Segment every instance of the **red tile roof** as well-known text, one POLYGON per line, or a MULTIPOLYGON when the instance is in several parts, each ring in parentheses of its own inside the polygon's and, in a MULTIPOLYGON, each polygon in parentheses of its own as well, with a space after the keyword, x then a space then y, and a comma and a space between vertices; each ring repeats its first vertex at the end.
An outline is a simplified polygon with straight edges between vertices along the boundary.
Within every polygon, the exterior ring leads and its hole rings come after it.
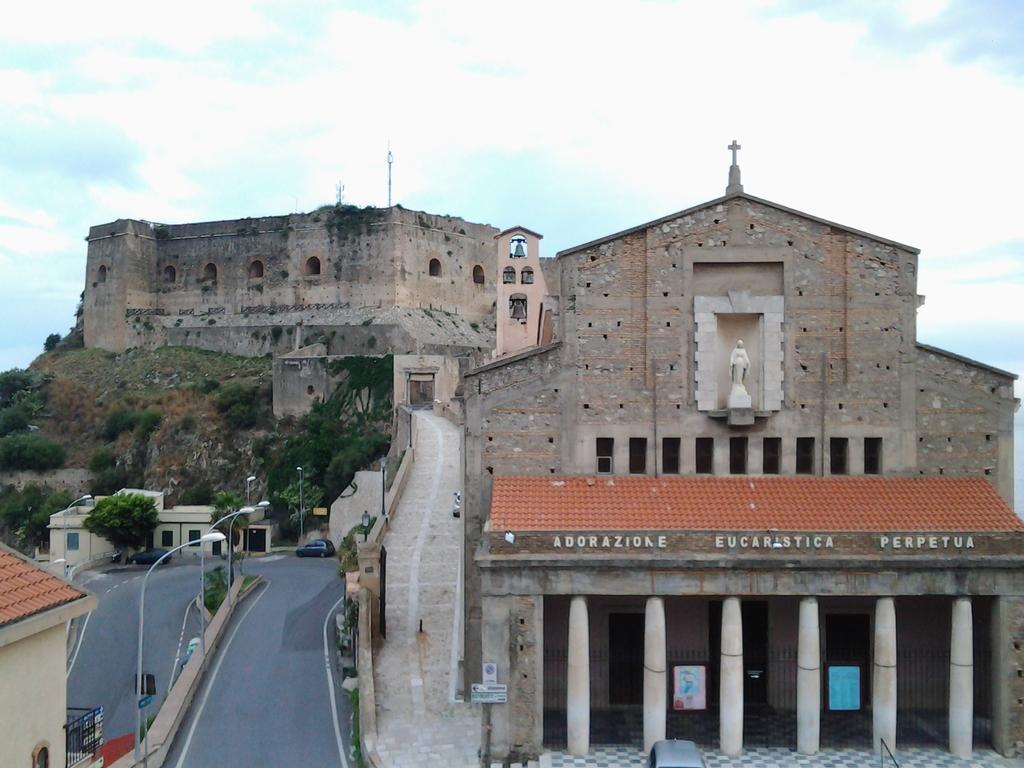
POLYGON ((1023 531, 1024 525, 988 482, 979 478, 840 477, 667 477, 605 476, 589 477, 495 476, 490 516, 493 530, 759 530, 774 529, 796 531, 1023 531))
POLYGON ((85 597, 85 594, 64 581, 49 574, 23 557, 0 545, 0 628, 56 606, 85 597))

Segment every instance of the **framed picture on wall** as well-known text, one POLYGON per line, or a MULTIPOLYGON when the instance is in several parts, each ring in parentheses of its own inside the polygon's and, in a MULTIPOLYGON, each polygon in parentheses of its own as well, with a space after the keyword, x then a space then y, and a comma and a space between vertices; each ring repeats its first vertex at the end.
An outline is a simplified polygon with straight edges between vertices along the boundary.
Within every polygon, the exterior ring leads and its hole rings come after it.
POLYGON ((673 666, 673 700, 672 705, 674 710, 706 710, 706 667, 702 665, 673 666))

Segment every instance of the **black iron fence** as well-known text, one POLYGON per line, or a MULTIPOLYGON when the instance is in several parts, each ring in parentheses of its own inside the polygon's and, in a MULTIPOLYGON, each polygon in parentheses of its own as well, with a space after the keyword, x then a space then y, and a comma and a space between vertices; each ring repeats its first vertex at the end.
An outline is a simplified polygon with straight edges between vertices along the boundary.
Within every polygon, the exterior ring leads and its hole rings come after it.
POLYGON ((99 707, 92 709, 71 707, 67 711, 67 720, 64 726, 66 737, 66 768, 70 768, 84 759, 94 755, 103 743, 103 708, 99 707))

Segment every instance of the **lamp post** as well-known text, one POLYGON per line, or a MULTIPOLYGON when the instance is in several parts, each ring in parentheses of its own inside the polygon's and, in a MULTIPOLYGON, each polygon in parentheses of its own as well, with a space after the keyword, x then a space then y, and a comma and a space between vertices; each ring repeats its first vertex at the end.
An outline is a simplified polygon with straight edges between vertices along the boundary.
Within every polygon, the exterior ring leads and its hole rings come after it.
POLYGON ((250 496, 252 483, 256 481, 256 476, 252 475, 246 478, 246 505, 248 506, 250 503, 250 496))
POLYGON ((303 519, 304 521, 303 494, 303 476, 304 478, 303 468, 300 466, 296 468, 299 475, 299 492, 300 496, 299 521, 300 527, 299 544, 301 545, 304 532, 303 519))
POLYGON ((68 574, 68 538, 67 513, 73 508, 77 506, 79 502, 88 501, 93 499, 92 494, 85 494, 72 502, 61 512, 64 535, 64 577, 67 578, 68 574))
MULTIPOLYGON (((139 704, 141 700, 144 682, 142 668, 143 659, 144 613, 145 592, 149 576, 157 566, 172 554, 197 541, 201 545, 210 542, 223 541, 226 537, 218 531, 210 531, 195 541, 185 542, 166 552, 148 569, 144 577, 140 593, 140 599, 138 621, 137 666, 135 685, 136 703, 136 724, 134 744, 135 760, 137 764, 140 758, 140 734, 142 726, 142 708, 139 704)), ((145 739, 145 746, 146 760, 148 765, 148 730, 145 739)))
POLYGON ((381 489, 382 496, 381 501, 381 516, 382 518, 386 517, 386 502, 385 498, 386 494, 386 474, 387 458, 386 456, 381 459, 381 474, 382 478, 381 489))
MULTIPOLYGON (((228 565, 227 596, 230 605, 231 599, 230 595, 232 580, 232 558, 233 550, 232 527, 235 520, 238 516, 245 514, 250 514, 255 512, 254 507, 246 506, 232 513, 227 514, 211 524, 209 531, 215 530, 217 526, 225 521, 229 521, 229 527, 227 536, 228 558, 228 565)), ((203 577, 203 608, 205 609, 205 576, 203 577)), ((203 610, 203 617, 205 620, 205 610, 203 610)), ((203 650, 205 655, 205 643, 203 650)), ((205 635, 205 631, 201 634, 205 635)))

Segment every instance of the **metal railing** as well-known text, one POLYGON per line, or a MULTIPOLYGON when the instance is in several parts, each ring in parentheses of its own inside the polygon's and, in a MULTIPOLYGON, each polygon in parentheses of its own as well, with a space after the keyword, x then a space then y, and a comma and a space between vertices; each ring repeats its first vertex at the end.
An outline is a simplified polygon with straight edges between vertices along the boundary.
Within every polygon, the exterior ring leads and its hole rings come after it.
POLYGON ((66 768, 70 768, 85 759, 94 755, 103 743, 103 707, 98 707, 93 709, 69 707, 67 711, 67 721, 64 726, 66 742, 66 768))
POLYGON ((900 768, 899 764, 889 747, 884 739, 880 739, 880 743, 879 756, 880 760, 879 764, 880 768, 887 768, 886 759, 886 754, 895 768, 900 768))

